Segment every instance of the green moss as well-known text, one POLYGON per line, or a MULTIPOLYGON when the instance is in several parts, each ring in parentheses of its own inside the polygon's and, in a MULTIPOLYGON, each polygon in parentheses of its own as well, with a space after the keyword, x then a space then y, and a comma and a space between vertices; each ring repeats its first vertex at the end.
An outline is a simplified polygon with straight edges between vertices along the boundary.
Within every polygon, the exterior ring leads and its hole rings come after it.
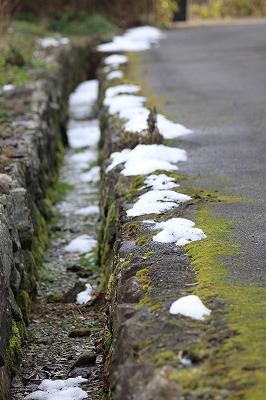
MULTIPOLYGON (((230 283, 230 274, 226 267, 226 258, 232 256, 237 253, 238 247, 230 234, 230 222, 213 215, 211 205, 208 209, 204 208, 195 213, 196 224, 206 233, 207 239, 189 244, 185 248, 191 258, 191 262, 197 273, 198 284, 193 293, 199 296, 205 304, 211 308, 210 300, 220 301, 228 306, 213 310, 212 318, 222 326, 224 331, 213 332, 213 324, 207 324, 205 338, 191 349, 200 359, 204 359, 199 368, 190 368, 191 374, 184 370, 176 371, 173 378, 184 387, 189 389, 207 387, 212 381, 212 388, 225 388, 234 392, 229 399, 264 400, 266 388, 264 372, 266 368, 265 354, 266 350, 265 291, 263 287, 241 281, 234 284, 230 283)), ((231 198, 227 197, 224 201, 229 202, 231 198)), ((239 199, 232 198, 232 202, 239 199)))
POLYGON ((61 293, 56 293, 49 295, 47 299, 47 302, 50 303, 57 303, 61 301, 63 297, 63 294, 61 293))
POLYGON ((39 211, 40 210, 36 210, 35 215, 35 234, 33 240, 32 249, 31 253, 33 264, 35 277, 38 277, 38 270, 41 266, 42 262, 43 253, 48 243, 48 237, 46 221, 39 211))
POLYGON ((22 343, 21 338, 16 324, 13 320, 12 325, 12 336, 9 342, 9 346, 6 352, 6 365, 9 373, 12 378, 16 373, 18 366, 19 366, 22 359, 22 347, 21 349, 22 343))
POLYGON ((130 262, 130 260, 125 260, 121 265, 121 269, 123 269, 127 267, 130 262))
POLYGON ((148 272, 148 268, 147 267, 142 269, 138 271, 137 270, 136 276, 141 276, 139 277, 143 276, 146 276, 148 272))
POLYGON ((69 191, 74 190, 74 186, 66 182, 57 182, 54 186, 53 188, 49 189, 49 197, 52 203, 53 204, 58 202, 65 198, 69 191))
POLYGON ((26 324, 30 323, 29 322, 29 317, 31 309, 31 300, 29 294, 29 293, 24 290, 20 290, 18 301, 19 306, 22 312, 23 318, 26 324))
POLYGON ((145 257, 148 258, 150 258, 154 253, 154 251, 149 251, 145 253, 145 257))
POLYGON ((135 241, 136 245, 139 246, 143 246, 143 245, 151 240, 149 236, 148 238, 147 234, 146 236, 139 236, 135 241))

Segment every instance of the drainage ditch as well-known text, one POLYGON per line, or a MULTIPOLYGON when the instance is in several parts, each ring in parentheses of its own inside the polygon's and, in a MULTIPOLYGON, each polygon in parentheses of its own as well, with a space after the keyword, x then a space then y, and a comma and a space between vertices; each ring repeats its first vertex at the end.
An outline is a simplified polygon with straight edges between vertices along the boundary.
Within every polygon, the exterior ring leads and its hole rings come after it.
POLYGON ((70 119, 68 125, 68 135, 69 147, 65 153, 64 164, 61 169, 59 178, 53 197, 57 200, 52 209, 52 217, 49 229, 49 247, 45 253, 40 275, 38 295, 31 314, 31 322, 28 328, 28 340, 24 350, 23 360, 19 372, 13 381, 11 399, 57 399, 61 397, 99 399, 103 398, 105 389, 102 377, 103 359, 101 342, 105 323, 105 310, 98 289, 100 274, 95 262, 95 251, 99 210, 98 204, 99 196, 99 173, 97 149, 99 131, 96 115, 97 81, 93 80, 81 83, 70 96, 69 103, 70 119), (76 377, 82 377, 82 389, 78 387, 76 377), (44 381, 47 386, 38 387, 44 381))

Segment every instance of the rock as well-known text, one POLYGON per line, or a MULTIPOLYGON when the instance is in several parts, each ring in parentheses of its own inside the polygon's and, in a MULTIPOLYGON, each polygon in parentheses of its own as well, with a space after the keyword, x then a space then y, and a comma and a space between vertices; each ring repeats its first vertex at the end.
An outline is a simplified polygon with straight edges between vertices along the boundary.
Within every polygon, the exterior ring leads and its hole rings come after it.
POLYGON ((14 217, 15 221, 18 231, 20 241, 23 249, 30 249, 31 247, 34 231, 31 211, 29 208, 29 204, 28 195, 26 189, 22 188, 11 189, 10 193, 12 196, 14 212, 14 217))
POLYGON ((9 293, 8 289, 2 268, 1 261, 0 259, 0 305, 1 303, 0 312, 0 324, 1 328, 0 343, 0 367, 5 366, 5 356, 8 343, 12 333, 11 310, 11 306, 9 302, 8 291, 9 293))
POLYGON ((169 400, 176 400, 182 395, 183 391, 182 387, 169 379, 169 376, 174 369, 168 366, 164 366, 162 369, 157 372, 148 384, 145 389, 140 398, 140 400, 162 400, 160 399, 169 400))
POLYGON ((119 287, 118 294, 118 303, 138 303, 139 299, 144 295, 144 291, 140 282, 140 277, 134 276, 125 281, 123 285, 119 287))
POLYGON ((116 336, 121 326, 125 321, 133 316, 136 311, 136 304, 118 304, 115 310, 114 319, 115 323, 114 325, 115 327, 114 332, 115 336, 116 336))
POLYGON ((93 365, 96 363, 96 359, 97 355, 94 353, 90 351, 86 351, 82 353, 75 362, 71 365, 70 370, 71 371, 76 368, 79 367, 84 367, 88 366, 93 365))
POLYGON ((71 377, 80 377, 80 376, 84 378, 89 378, 91 376, 91 372, 89 368, 83 367, 78 367, 69 372, 68 376, 71 377))
POLYGON ((78 328, 73 330, 69 333, 68 337, 76 338, 77 337, 86 337, 91 335, 91 330, 88 328, 78 328))

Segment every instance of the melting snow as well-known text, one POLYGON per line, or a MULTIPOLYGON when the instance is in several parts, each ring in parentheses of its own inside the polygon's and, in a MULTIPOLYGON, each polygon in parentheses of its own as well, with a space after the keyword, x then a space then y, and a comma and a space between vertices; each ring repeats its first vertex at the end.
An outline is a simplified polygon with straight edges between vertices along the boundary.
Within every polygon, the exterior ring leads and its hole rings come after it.
POLYGON ((122 79, 124 76, 123 72, 119 70, 115 71, 113 71, 109 72, 107 76, 106 77, 107 80, 118 79, 122 79))
POLYGON ((195 223, 193 221, 181 218, 172 218, 165 222, 156 223, 154 229, 162 229, 162 231, 153 237, 153 241, 164 243, 175 243, 179 246, 183 246, 193 241, 197 241, 203 239, 207 237, 202 230, 198 228, 194 228, 195 223))
POLYGON ((9 91, 15 88, 14 85, 10 84, 7 84, 3 86, 2 89, 4 91, 9 91))
MULTIPOLYGON (((147 119, 150 111, 144 107, 140 107, 139 109, 128 109, 126 108, 119 113, 120 116, 129 121, 125 123, 125 129, 128 131, 135 131, 140 132, 143 130, 147 129, 147 119)), ((174 138, 191 133, 192 133, 192 130, 188 129, 184 126, 178 123, 175 123, 169 120, 164 116, 158 113, 157 118, 157 124, 159 131, 165 139, 170 139, 174 138)))
POLYGON ((74 92, 70 95, 69 100, 69 110, 71 118, 80 119, 84 119, 90 116, 95 105, 98 95, 98 80, 88 80, 90 81, 85 81, 78 85, 74 92))
POLYGON ((98 120, 94 119, 95 120, 91 120, 82 122, 75 122, 71 121, 69 124, 67 133, 69 144, 71 148, 79 148, 91 146, 95 147, 99 141, 100 135, 100 130, 98 120))
POLYGON ((123 64, 127 63, 128 61, 128 57, 124 55, 117 54, 113 54, 105 58, 104 63, 107 65, 117 66, 123 64))
POLYGON ((161 31, 157 28, 149 26, 140 26, 142 27, 133 28, 126 31, 124 35, 120 36, 115 36, 112 42, 108 43, 102 44, 97 47, 98 51, 107 52, 107 51, 111 52, 118 51, 142 51, 150 49, 153 45, 158 43, 160 39, 164 37, 161 31))
POLYGON ((98 214, 100 210, 99 211, 99 206, 95 205, 92 205, 87 207, 81 208, 75 211, 76 216, 77 215, 81 215, 86 216, 98 214))
POLYGON ((104 105, 109 107, 109 110, 110 114, 114 114, 119 113, 128 109, 132 108, 141 107, 146 100, 146 97, 141 96, 137 96, 130 94, 121 94, 123 95, 118 95, 113 97, 109 97, 105 98, 103 103, 104 105))
POLYGON ((138 201, 134 205, 132 209, 127 210, 127 216, 136 216, 153 213, 158 214, 162 212, 178 206, 178 203, 184 202, 190 200, 192 197, 169 190, 154 190, 146 193, 140 196, 138 201))
POLYGON ((125 149, 120 152, 116 152, 111 154, 112 163, 107 167, 106 172, 108 172, 121 163, 125 163, 125 167, 121 173, 126 176, 130 176, 148 174, 160 169, 166 171, 177 170, 178 168, 174 163, 181 161, 185 161, 187 158, 185 150, 177 148, 173 148, 162 145, 150 144, 152 145, 144 145, 138 144, 133 150, 125 149))
POLYGON ((150 175, 145 179, 144 184, 149 187, 150 187, 154 190, 169 190, 173 188, 179 187, 180 185, 175 183, 174 180, 175 179, 164 174, 160 174, 158 175, 150 175))
POLYGON ((114 86, 107 88, 107 89, 105 93, 105 98, 108 97, 113 97, 119 94, 126 93, 134 93, 138 92, 141 88, 140 86, 131 84, 121 84, 119 85, 114 86))
POLYGON ((87 150, 86 151, 74 154, 71 156, 70 157, 71 162, 79 168, 84 168, 88 167, 88 164, 92 162, 94 162, 97 157, 97 156, 95 153, 95 151, 87 150))
POLYGON ((56 47, 60 45, 65 45, 70 43, 70 40, 67 38, 65 37, 61 38, 50 37, 46 38, 38 39, 38 42, 40 46, 44 48, 51 47, 56 47))
MULTIPOLYGON (((122 84, 106 89, 106 96, 103 104, 109 107, 109 112, 112 114, 118 113, 120 118, 128 121, 124 124, 127 131, 140 132, 147 129, 147 119, 150 112, 147 108, 143 107, 144 101, 145 103, 147 97, 131 95, 141 89, 141 88, 136 85, 122 84)), ((157 118, 157 124, 159 131, 165 139, 171 139, 194 132, 181 124, 172 122, 162 115, 158 113, 157 118)))
POLYGON ((88 302, 91 299, 94 289, 89 283, 85 285, 86 287, 87 288, 83 291, 77 294, 76 299, 77 304, 84 304, 88 302))
POLYGON ((200 320, 204 320, 204 316, 207 315, 207 316, 211 314, 211 310, 205 307, 205 306, 197 295, 189 295, 176 300, 171 306, 169 312, 172 314, 179 314, 196 319, 200 320))
POLYGON ((96 182, 100 180, 100 167, 98 166, 96 166, 92 168, 91 167, 90 171, 84 173, 80 175, 80 180, 83 182, 96 182))
POLYGON ((81 377, 71 378, 64 380, 50 380, 46 379, 42 381, 38 388, 41 389, 26 396, 24 400, 61 400, 59 399, 66 400, 80 400, 85 399, 88 397, 87 393, 77 386, 82 383, 87 382, 87 379, 81 377))
POLYGON ((84 234, 86 235, 81 235, 74 239, 66 246, 65 247, 65 251, 71 253, 75 253, 75 252, 79 253, 83 253, 87 252, 91 250, 96 246, 97 242, 97 241, 88 235, 84 234))

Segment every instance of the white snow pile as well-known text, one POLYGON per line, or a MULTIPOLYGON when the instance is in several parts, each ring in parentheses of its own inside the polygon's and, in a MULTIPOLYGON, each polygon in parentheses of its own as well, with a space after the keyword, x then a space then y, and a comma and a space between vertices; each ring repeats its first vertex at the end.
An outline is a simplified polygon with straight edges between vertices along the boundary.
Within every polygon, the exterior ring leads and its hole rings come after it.
POLYGON ((100 136, 100 132, 99 123, 97 119, 92 119, 94 120, 82 121, 83 122, 70 121, 67 133, 70 147, 75 149, 85 147, 90 147, 88 146, 95 147, 99 140, 100 136))
POLYGON ((74 92, 72 92, 69 98, 69 108, 70 116, 75 119, 84 119, 90 115, 97 99, 98 95, 98 80, 89 80, 83 82, 77 86, 74 92))
POLYGON ((86 287, 87 288, 83 291, 77 294, 76 299, 77 304, 86 304, 92 297, 93 291, 94 293, 94 289, 89 283, 85 285, 86 287))
POLYGON ((179 314, 199 320, 205 320, 204 316, 207 316, 211 314, 211 310, 206 307, 202 302, 198 296, 194 295, 189 295, 181 298, 177 300, 173 303, 172 304, 169 311, 170 313, 175 315, 179 314))
POLYGON ((178 206, 179 203, 189 201, 191 197, 174 191, 168 190, 152 190, 140 196, 138 201, 134 205, 132 209, 127 210, 127 216, 136 216, 153 213, 158 214, 162 212, 178 206))
POLYGON ((124 163, 124 168, 121 173, 126 176, 142 175, 149 174, 158 170, 170 171, 179 169, 175 164, 180 161, 185 161, 187 158, 185 149, 173 148, 162 145, 153 144, 149 145, 138 144, 134 149, 124 149, 120 152, 115 152, 111 154, 111 163, 106 170, 107 173, 119 164, 124 163))
POLYGON ((97 155, 96 155, 94 150, 86 150, 75 154, 73 154, 70 156, 70 160, 72 164, 75 168, 75 165, 78 169, 87 168, 89 164, 93 162, 97 159, 97 155))
MULTIPOLYGON (((121 84, 119 85, 108 88, 105 93, 105 98, 103 104, 108 107, 110 114, 118 114, 120 118, 126 121, 124 126, 125 126, 126 131, 141 132, 147 130, 147 121, 150 111, 142 105, 147 99, 143 96, 137 96, 132 94, 141 90, 141 87, 133 84, 121 84)), ((158 113, 157 118, 157 124, 159 131, 165 139, 170 139, 192 133, 192 131, 181 124, 172 122, 162 115, 158 113)))
POLYGON ((163 174, 156 175, 152 174, 153 175, 149 175, 145 180, 144 183, 147 187, 151 187, 154 190, 168 190, 179 187, 180 185, 175 183, 173 178, 163 174))
MULTIPOLYGON (((157 126, 162 136, 166 139, 171 139, 188 134, 192 133, 193 131, 187 128, 183 124, 175 123, 169 120, 164 116, 158 113, 157 118, 157 126)), ((125 125, 125 129, 128 131, 137 131, 139 132, 143 130, 147 129, 147 119, 150 112, 149 110, 143 107, 143 110, 129 110, 119 113, 123 115, 124 119, 127 119, 128 121, 125 125)))
MULTIPOLYGON (((123 94, 111 97, 107 97, 105 98, 103 103, 104 105, 109 107, 109 112, 110 114, 114 114, 118 113, 120 118, 123 118, 120 114, 121 111, 128 112, 125 110, 128 110, 132 108, 137 108, 141 107, 146 100, 146 97, 141 96, 137 96, 130 94, 123 94)), ((146 124, 146 129, 147 127, 147 122, 146 124)), ((127 119, 127 117, 124 118, 127 119)))
POLYGON ((69 39, 65 37, 60 38, 50 37, 46 37, 48 38, 44 38, 38 39, 38 43, 41 47, 45 48, 52 47, 56 47, 60 45, 66 45, 70 43, 70 41, 69 39))
POLYGON ((26 396, 24 400, 61 400, 59 399, 66 400, 80 400, 85 399, 88 397, 87 393, 77 386, 88 381, 84 378, 80 377, 65 379, 67 380, 52 380, 46 379, 42 381, 38 388, 39 390, 32 393, 26 396))
POLYGON ((124 64, 128 62, 128 57, 124 55, 117 54, 113 54, 105 58, 104 62, 105 64, 113 67, 117 67, 122 64, 124 64))
MULTIPOLYGON (((114 86, 107 88, 107 90, 105 92, 105 98, 112 97, 116 96, 116 95, 124 93, 135 93, 141 90, 141 87, 137 85, 129 84, 121 84, 119 85, 114 86)), ((113 72, 117 72, 119 71, 115 71, 113 72)))
POLYGON ((113 52, 142 51, 150 49, 154 45, 158 44, 159 40, 166 36, 157 28, 149 26, 142 26, 127 30, 123 35, 114 37, 112 42, 103 44, 97 46, 98 51, 103 52, 113 52))
POLYGON ((85 172, 80 175, 80 180, 83 182, 89 183, 90 182, 98 182, 100 179, 100 167, 98 166, 94 166, 96 167, 92 167, 88 172, 85 172))
POLYGON ((194 228, 195 224, 193 221, 182 218, 173 218, 164 222, 156 223, 153 229, 162 229, 162 231, 153 237, 153 241, 164 243, 175 243, 179 246, 183 246, 193 241, 197 241, 203 239, 207 237, 202 230, 198 228, 194 228))
POLYGON ((98 205, 92 205, 90 206, 78 209, 75 212, 76 215, 88 216, 98 214, 100 210, 98 205))
POLYGON ((124 77, 124 73, 123 72, 119 70, 117 70, 109 72, 107 76, 106 75, 106 79, 110 81, 110 80, 117 79, 122 79, 124 77))
POLYGON ((14 85, 10 84, 6 84, 2 86, 2 90, 5 91, 9 91, 14 89, 16 87, 14 85))
POLYGON ((85 253, 90 251, 96 246, 97 242, 97 241, 90 236, 85 234, 79 236, 71 241, 67 246, 65 246, 64 250, 69 253, 85 253))

